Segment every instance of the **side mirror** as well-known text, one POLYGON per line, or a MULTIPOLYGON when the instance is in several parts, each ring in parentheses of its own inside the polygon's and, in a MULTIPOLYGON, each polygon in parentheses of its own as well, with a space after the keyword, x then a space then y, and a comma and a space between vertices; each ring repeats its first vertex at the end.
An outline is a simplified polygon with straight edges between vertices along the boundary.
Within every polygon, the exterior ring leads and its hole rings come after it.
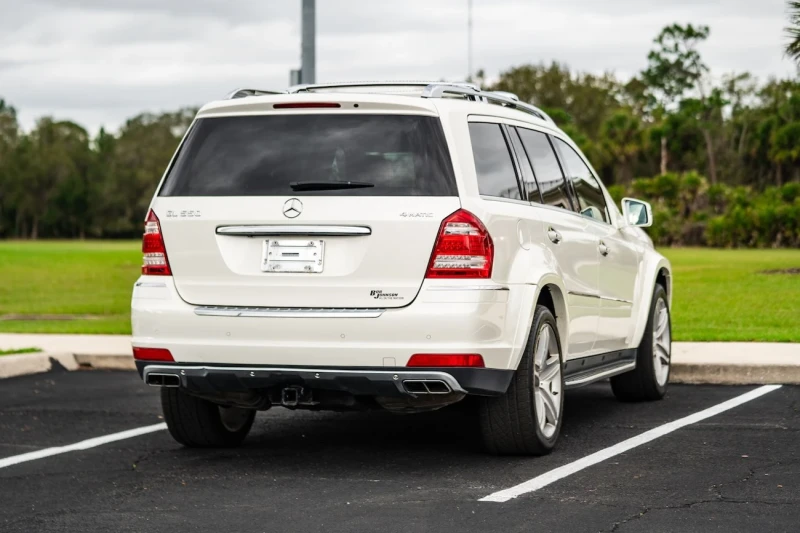
POLYGON ((622 208, 624 220, 631 226, 644 227, 650 227, 653 222, 652 208, 649 203, 639 200, 631 198, 622 198, 622 208))

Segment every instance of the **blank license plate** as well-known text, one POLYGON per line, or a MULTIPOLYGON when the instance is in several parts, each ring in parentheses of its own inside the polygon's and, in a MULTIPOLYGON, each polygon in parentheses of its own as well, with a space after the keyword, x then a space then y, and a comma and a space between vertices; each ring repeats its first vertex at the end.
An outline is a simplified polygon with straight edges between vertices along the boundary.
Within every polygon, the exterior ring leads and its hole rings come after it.
POLYGON ((270 239, 263 242, 263 256, 261 268, 264 272, 310 273, 319 273, 323 271, 324 263, 324 240, 297 239, 270 239))

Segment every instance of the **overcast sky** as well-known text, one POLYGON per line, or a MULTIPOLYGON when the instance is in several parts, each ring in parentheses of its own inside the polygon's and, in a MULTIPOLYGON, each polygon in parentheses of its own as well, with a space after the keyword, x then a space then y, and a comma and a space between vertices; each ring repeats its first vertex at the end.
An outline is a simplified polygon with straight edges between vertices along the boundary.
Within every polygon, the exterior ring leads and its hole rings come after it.
MULTIPOLYGON (((215 99, 237 87, 284 89, 288 83, 289 71, 300 64, 300 0, 0 0, 0 95, 17 108, 23 128, 29 129, 44 114, 76 121, 94 132, 102 125, 113 129, 138 112, 170 110, 215 99)), ((675 22, 711 25, 711 38, 700 50, 715 75, 748 70, 761 78, 791 75, 797 71, 782 53, 786 0, 474 0, 474 65, 491 77, 503 70, 522 63, 558 60, 580 70, 599 72, 611 70, 623 79, 644 68, 652 39, 663 26, 675 22)), ((463 79, 467 72, 467 0, 317 0, 317 81, 383 79, 463 79)))

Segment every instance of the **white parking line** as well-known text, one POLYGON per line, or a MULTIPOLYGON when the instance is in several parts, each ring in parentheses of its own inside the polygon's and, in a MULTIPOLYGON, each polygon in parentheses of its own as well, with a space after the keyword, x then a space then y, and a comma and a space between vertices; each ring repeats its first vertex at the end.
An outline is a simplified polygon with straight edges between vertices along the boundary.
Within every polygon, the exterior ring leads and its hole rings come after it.
POLYGON ((584 469, 661 437, 681 428, 701 421, 760 397, 781 387, 781 385, 766 385, 712 407, 647 431, 639 435, 560 467, 515 486, 489 495, 479 500, 489 502, 506 502, 521 495, 538 490, 548 485, 584 469))
POLYGON ((78 450, 85 450, 105 444, 138 436, 166 429, 166 423, 160 423, 154 425, 146 426, 86 440, 60 447, 54 447, 0 459, 0 469, 21 463, 31 461, 78 450))

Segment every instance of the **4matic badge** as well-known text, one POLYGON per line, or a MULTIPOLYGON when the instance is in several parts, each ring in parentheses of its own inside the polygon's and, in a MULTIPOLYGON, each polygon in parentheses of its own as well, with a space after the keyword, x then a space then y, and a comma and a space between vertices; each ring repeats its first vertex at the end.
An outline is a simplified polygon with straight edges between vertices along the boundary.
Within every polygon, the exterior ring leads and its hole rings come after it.
POLYGON ((397 293, 393 293, 385 292, 381 290, 371 290, 369 295, 375 299, 384 300, 403 300, 404 298, 397 293))
POLYGON ((401 212, 398 216, 405 218, 432 218, 434 213, 429 212, 401 212))

